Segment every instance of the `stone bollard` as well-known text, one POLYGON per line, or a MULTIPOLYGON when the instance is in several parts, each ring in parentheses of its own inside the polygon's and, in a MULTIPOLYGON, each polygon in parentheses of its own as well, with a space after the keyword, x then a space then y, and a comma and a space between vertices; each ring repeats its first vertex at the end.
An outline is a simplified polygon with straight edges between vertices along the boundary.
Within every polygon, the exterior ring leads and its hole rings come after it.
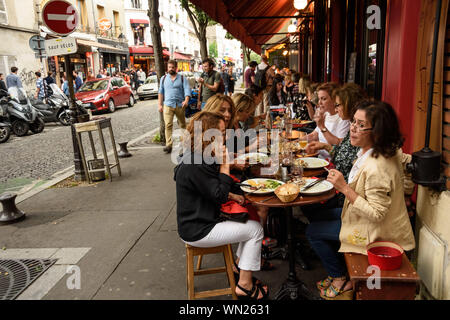
POLYGON ((121 158, 125 158, 130 157, 132 156, 127 149, 127 146, 128 142, 122 142, 124 143, 119 143, 120 149, 120 151, 118 153, 118 157, 121 158))
POLYGON ((0 224, 3 224, 12 223, 22 219, 25 218, 25 213, 20 210, 16 207, 15 200, 17 196, 16 194, 5 193, 0 196, 0 201, 3 207, 3 211, 1 212, 0 213, 0 224))

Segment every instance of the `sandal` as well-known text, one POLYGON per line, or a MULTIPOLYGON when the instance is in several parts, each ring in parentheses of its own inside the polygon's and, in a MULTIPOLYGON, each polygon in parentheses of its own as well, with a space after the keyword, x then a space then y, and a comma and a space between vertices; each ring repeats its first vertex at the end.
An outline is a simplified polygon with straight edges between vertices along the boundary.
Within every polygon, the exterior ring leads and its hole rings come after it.
POLYGON ((247 295, 243 295, 245 296, 237 295, 237 296, 239 300, 267 300, 268 298, 268 288, 266 292, 261 283, 253 283, 252 289, 248 290, 242 287, 239 284, 235 285, 247 295), (262 295, 262 297, 258 299, 260 292, 262 295))
POLYGON ((330 276, 327 277, 327 278, 316 283, 316 285, 319 290, 319 291, 327 289, 331 284, 334 278, 330 276))
POLYGON ((344 287, 350 282, 347 279, 338 290, 332 283, 324 292, 323 294, 321 291, 320 297, 326 300, 353 300, 353 287, 350 289, 343 291, 344 287), (330 296, 330 292, 333 292, 334 296, 330 296))
POLYGON ((319 291, 324 290, 326 290, 331 284, 334 279, 342 280, 346 280, 346 277, 340 277, 334 278, 330 276, 327 277, 327 278, 316 283, 316 285, 319 290, 319 291))

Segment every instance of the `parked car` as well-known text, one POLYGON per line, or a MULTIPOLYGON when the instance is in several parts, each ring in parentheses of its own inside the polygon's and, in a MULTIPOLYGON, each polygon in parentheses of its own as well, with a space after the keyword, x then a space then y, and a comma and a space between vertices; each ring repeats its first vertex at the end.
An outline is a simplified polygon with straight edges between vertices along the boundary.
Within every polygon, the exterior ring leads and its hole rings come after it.
POLYGON ((143 100, 147 98, 156 97, 158 96, 158 92, 159 86, 158 82, 157 77, 156 75, 152 75, 147 78, 143 85, 140 86, 137 91, 137 94, 140 100, 143 100))
POLYGON ((86 81, 80 88, 75 95, 76 99, 82 102, 81 106, 92 111, 108 110, 110 112, 114 112, 118 106, 127 105, 132 108, 136 102, 131 88, 122 78, 114 77, 109 78, 99 79, 86 81))

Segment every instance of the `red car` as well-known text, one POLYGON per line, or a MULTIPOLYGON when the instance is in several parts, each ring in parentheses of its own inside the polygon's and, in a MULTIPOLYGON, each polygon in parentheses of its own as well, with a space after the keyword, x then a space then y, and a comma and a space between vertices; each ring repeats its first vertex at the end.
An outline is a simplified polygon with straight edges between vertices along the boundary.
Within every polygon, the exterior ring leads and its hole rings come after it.
POLYGON ((114 112, 117 106, 126 105, 130 107, 134 106, 135 100, 131 87, 121 78, 115 77, 104 78, 86 81, 80 88, 75 95, 76 99, 82 102, 82 106, 93 111, 107 110, 110 112, 114 112))

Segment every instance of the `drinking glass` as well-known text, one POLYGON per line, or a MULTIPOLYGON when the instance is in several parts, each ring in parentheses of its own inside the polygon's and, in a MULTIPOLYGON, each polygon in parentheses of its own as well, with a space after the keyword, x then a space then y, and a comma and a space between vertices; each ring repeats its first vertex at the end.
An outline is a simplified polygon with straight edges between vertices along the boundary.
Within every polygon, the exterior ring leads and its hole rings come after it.
POLYGON ((303 167, 300 163, 300 161, 294 161, 294 162, 291 167, 291 173, 294 178, 301 179, 303 176, 303 167))

